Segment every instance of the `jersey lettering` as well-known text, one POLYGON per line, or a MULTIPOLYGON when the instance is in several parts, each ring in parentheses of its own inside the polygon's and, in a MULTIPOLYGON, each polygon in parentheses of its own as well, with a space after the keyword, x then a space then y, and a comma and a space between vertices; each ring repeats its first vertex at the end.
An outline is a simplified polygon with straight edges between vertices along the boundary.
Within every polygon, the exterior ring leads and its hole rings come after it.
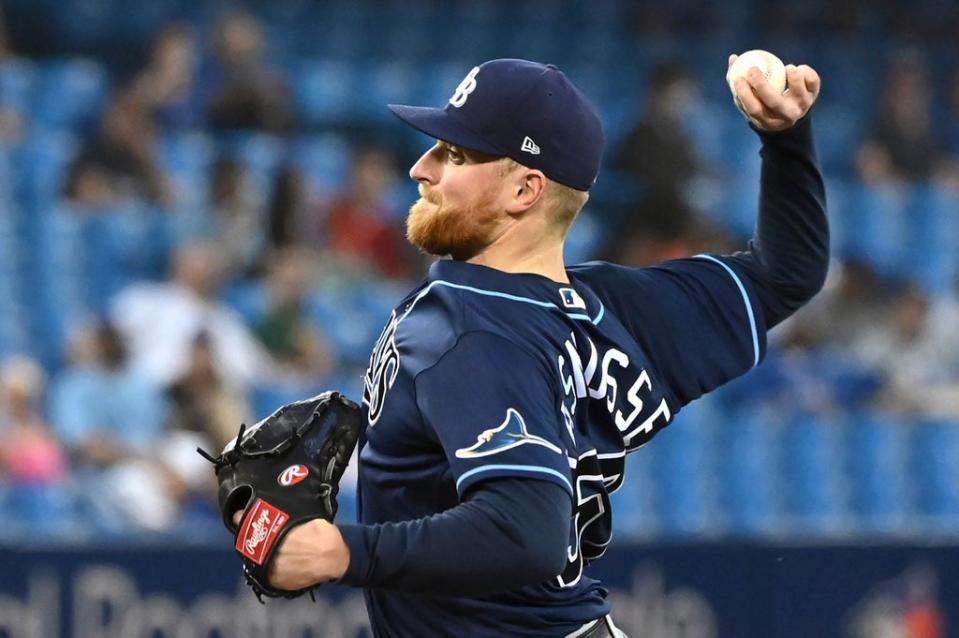
POLYGON ((556 579, 559 587, 571 587, 580 581, 585 565, 603 554, 611 538, 612 518, 609 496, 622 485, 624 479, 625 453, 638 448, 669 422, 671 415, 665 398, 656 403, 653 380, 646 368, 638 368, 622 350, 612 347, 601 353, 589 337, 580 334, 583 343, 578 345, 576 335, 571 333, 564 345, 564 352, 556 357, 561 386, 564 395, 560 410, 574 446, 577 410, 586 409, 580 402, 597 401, 603 406, 622 438, 622 451, 600 454, 594 448, 583 452, 576 458, 570 457, 569 462, 574 471, 574 485, 576 504, 565 571, 556 579))
POLYGON ((383 405, 388 391, 396 380, 400 367, 399 354, 395 344, 395 333, 398 320, 394 311, 387 325, 384 329, 374 347, 364 381, 364 395, 363 400, 369 407, 369 425, 374 425, 382 413, 383 405))

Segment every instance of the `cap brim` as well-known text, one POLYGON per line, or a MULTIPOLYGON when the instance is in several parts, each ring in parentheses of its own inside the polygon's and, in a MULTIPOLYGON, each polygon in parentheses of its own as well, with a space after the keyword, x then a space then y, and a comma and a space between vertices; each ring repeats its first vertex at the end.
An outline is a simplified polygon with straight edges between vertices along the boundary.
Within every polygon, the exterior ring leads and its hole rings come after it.
POLYGON ((503 151, 486 142, 478 135, 461 124, 444 109, 432 107, 422 107, 391 104, 386 105, 393 114, 412 127, 429 136, 465 148, 493 155, 505 156, 503 151))

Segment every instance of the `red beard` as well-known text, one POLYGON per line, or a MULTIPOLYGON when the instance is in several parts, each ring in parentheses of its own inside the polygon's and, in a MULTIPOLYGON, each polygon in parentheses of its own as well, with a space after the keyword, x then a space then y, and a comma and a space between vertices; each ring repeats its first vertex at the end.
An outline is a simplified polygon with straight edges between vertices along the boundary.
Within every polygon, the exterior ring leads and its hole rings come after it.
POLYGON ((421 188, 421 198, 411 206, 407 222, 407 237, 412 244, 426 253, 439 256, 450 255, 455 259, 465 260, 478 253, 490 243, 500 215, 492 206, 493 198, 489 192, 483 194, 475 204, 465 208, 452 208, 443 205, 442 198, 437 194, 425 191, 421 188))

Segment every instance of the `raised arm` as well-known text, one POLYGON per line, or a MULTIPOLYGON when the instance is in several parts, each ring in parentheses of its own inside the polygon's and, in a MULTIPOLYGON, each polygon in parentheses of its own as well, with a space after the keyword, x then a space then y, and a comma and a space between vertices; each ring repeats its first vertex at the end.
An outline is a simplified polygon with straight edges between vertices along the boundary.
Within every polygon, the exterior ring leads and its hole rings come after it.
MULTIPOLYGON (((805 303, 821 289, 828 268, 829 244, 825 191, 816 155, 809 112, 820 92, 820 77, 811 67, 787 65, 788 89, 784 95, 776 92, 756 68, 735 82, 735 99, 762 140, 762 162, 758 218, 755 232, 747 251, 732 256, 731 260, 753 285, 753 290, 761 305, 767 329, 773 327, 805 303)), ((731 55, 730 64, 736 59, 731 55)))

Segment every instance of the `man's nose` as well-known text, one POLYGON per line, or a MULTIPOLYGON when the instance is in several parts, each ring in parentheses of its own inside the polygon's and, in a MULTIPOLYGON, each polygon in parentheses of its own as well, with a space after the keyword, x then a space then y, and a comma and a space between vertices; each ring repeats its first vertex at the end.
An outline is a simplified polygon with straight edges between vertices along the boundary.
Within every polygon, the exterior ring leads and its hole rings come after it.
POLYGON ((423 154, 412 167, 409 172, 410 178, 414 181, 420 183, 424 182, 434 186, 439 181, 439 172, 441 168, 436 158, 436 153, 437 147, 434 146, 423 154))

